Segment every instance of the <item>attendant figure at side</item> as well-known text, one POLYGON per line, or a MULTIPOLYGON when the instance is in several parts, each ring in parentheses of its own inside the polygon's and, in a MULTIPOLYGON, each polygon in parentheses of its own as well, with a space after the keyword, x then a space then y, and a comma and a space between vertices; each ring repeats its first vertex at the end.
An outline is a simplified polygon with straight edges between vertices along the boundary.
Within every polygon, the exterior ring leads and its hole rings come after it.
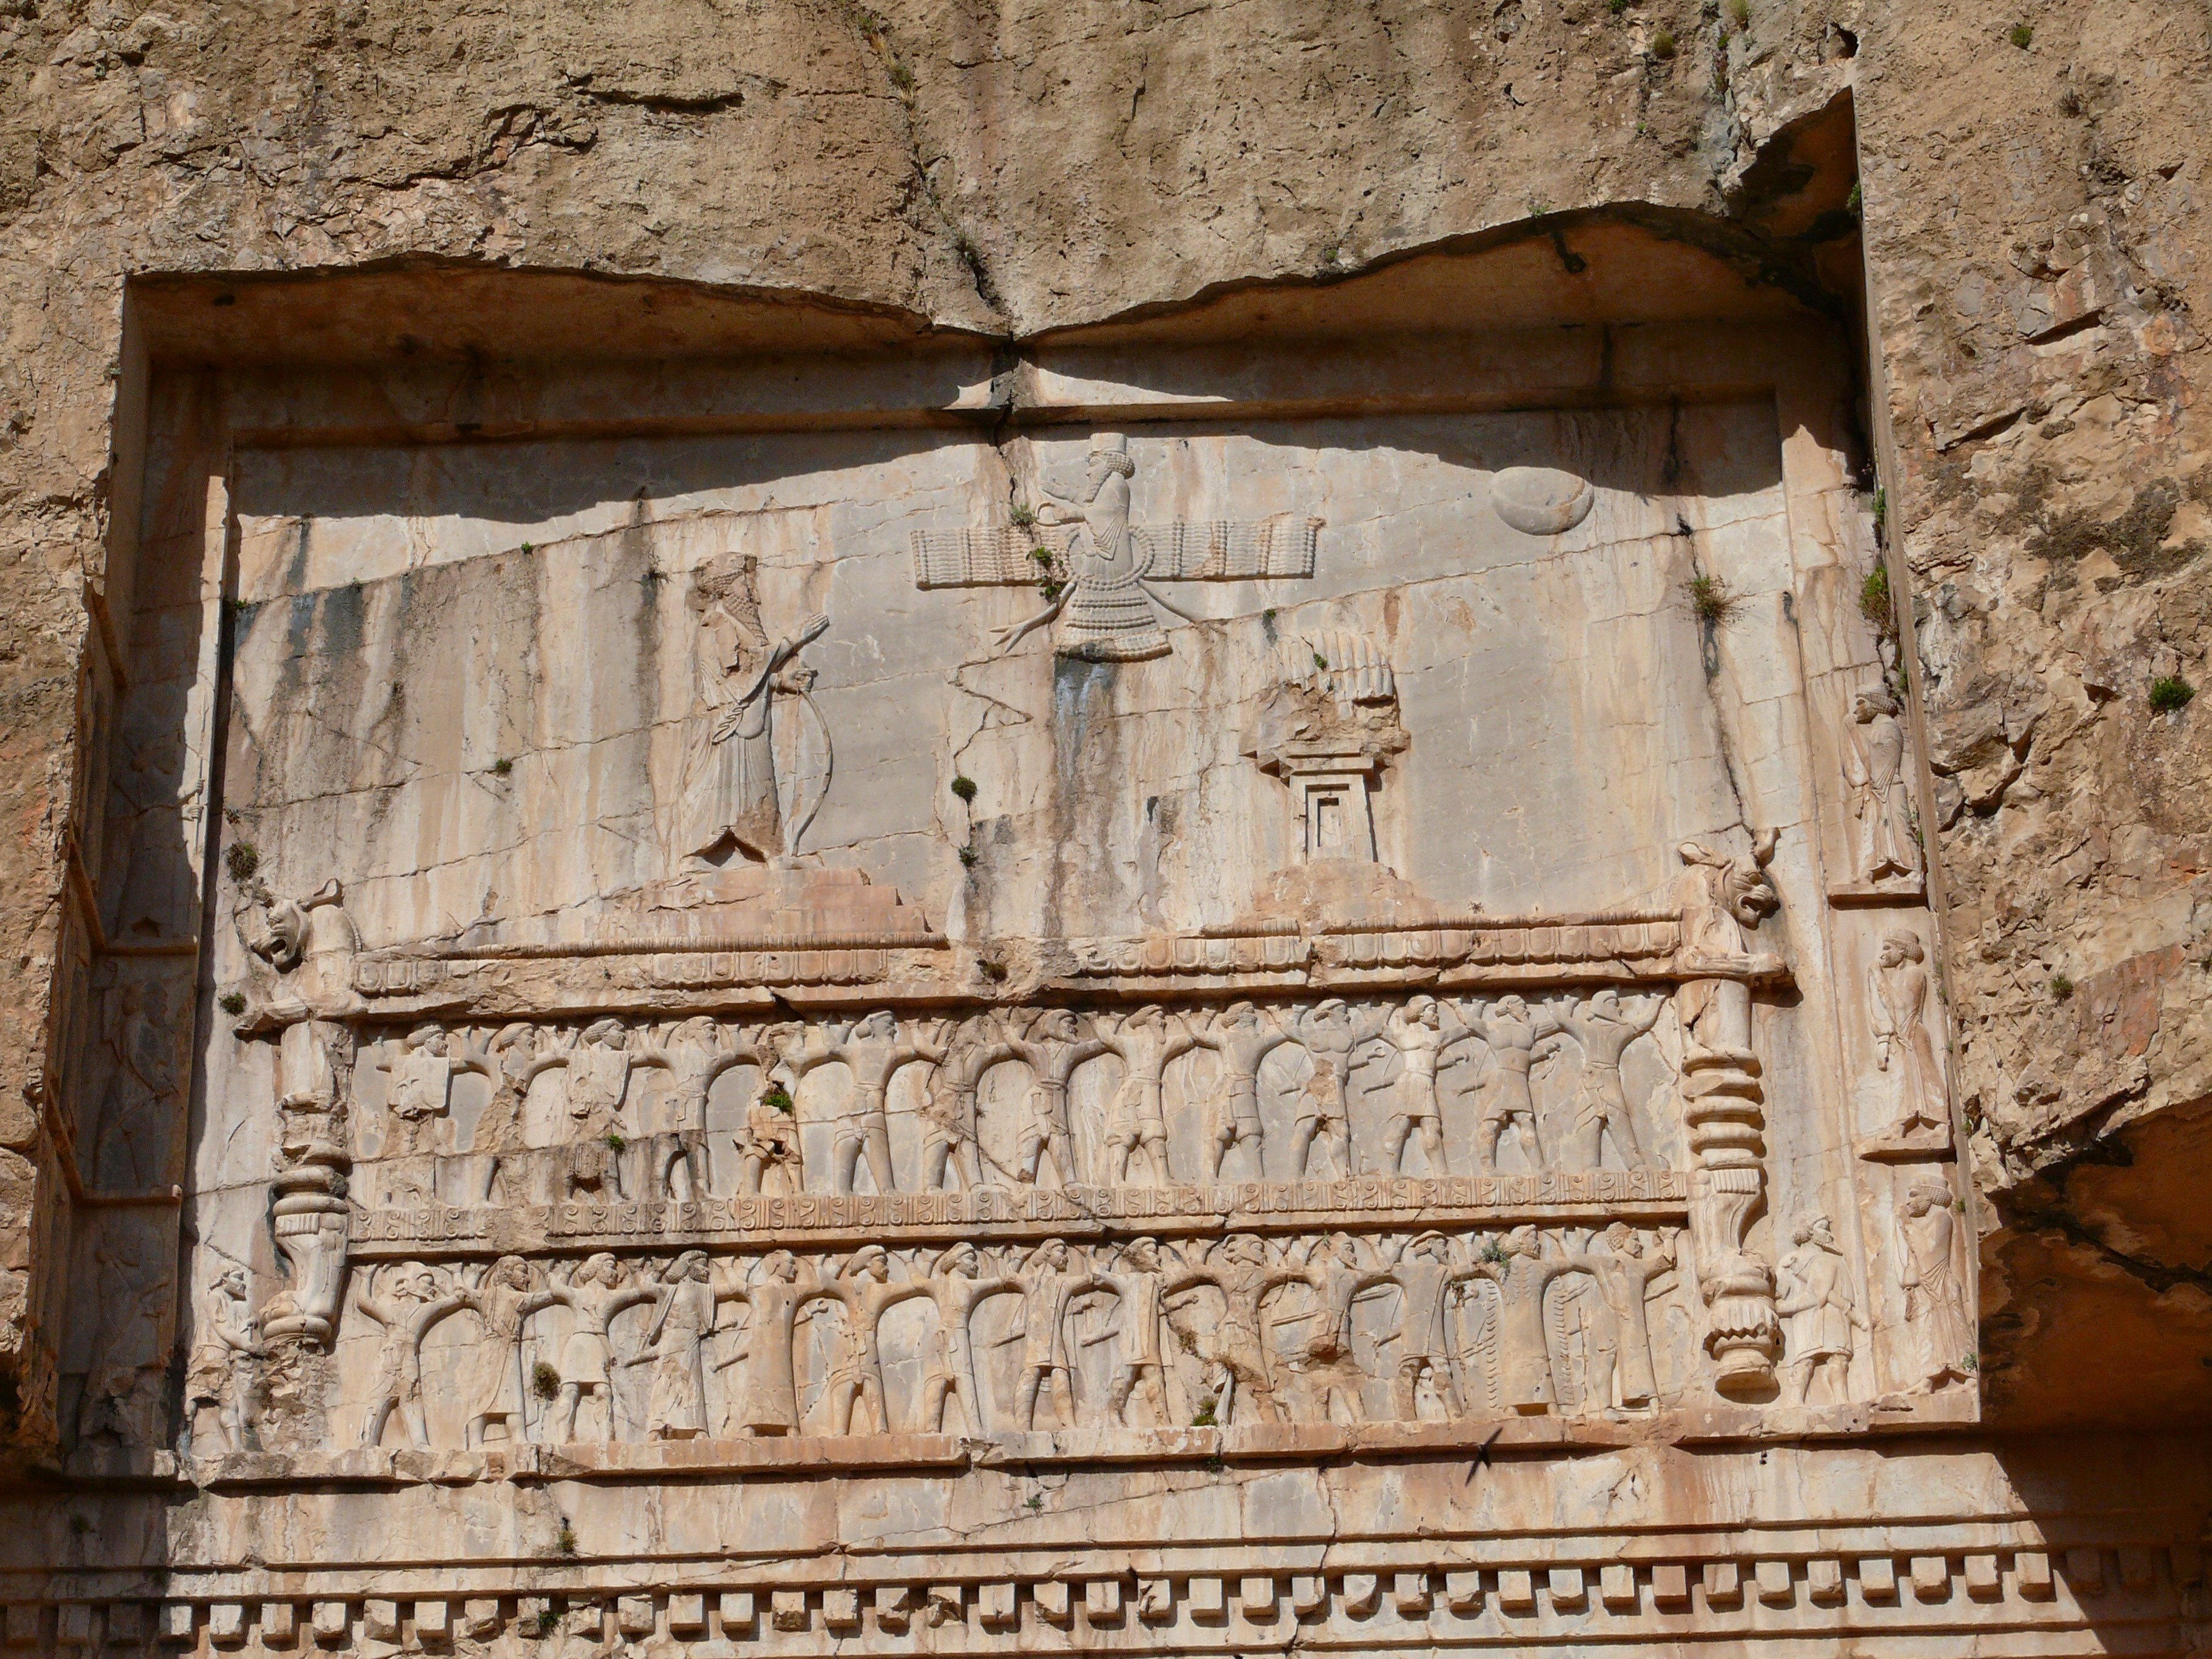
POLYGON ((1784 1327, 1784 1360, 1778 1370, 1785 1405, 1840 1404, 1849 1398, 1849 1370, 1854 1350, 1854 1332, 1867 1332, 1868 1324, 1855 1305, 1846 1263, 1826 1215, 1799 1226, 1793 1235, 1795 1248, 1778 1263, 1777 1310, 1784 1327))
POLYGON ((234 1267, 221 1270, 210 1283, 199 1307, 199 1327, 186 1371, 185 1425, 190 1455, 204 1455, 200 1424, 203 1414, 212 1412, 222 1451, 236 1453, 246 1450, 257 1363, 268 1355, 248 1308, 248 1284, 244 1269, 234 1267))
POLYGON ((1854 702, 1844 765, 1856 824, 1854 852, 1857 877, 1870 884, 1918 876, 1921 850, 1915 837, 1904 776, 1906 737, 1896 700, 1883 688, 1858 692, 1854 702))
POLYGON ((1915 1182, 1905 1194, 1899 1222, 1901 1261, 1900 1279, 1905 1295, 1906 1320, 1913 1339, 1917 1372, 1910 1391, 1929 1393, 1966 1377, 1977 1346, 1955 1261, 1954 1199, 1946 1182, 1929 1176, 1915 1182))
POLYGON ((1948 1117, 1942 1076, 1928 1019, 1932 986, 1925 965, 1925 948, 1917 934, 1909 929, 1896 929, 1885 935, 1876 965, 1869 972, 1867 982, 1873 1030, 1877 1047, 1877 1067, 1895 1079, 1896 1115, 1887 1131, 1887 1137, 1898 1141, 1940 1141, 1948 1133, 1948 1117))

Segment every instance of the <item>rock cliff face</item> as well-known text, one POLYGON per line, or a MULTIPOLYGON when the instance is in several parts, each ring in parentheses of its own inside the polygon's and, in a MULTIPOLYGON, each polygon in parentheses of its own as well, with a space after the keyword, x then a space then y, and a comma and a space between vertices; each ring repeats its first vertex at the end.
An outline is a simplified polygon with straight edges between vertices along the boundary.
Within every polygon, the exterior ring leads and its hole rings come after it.
POLYGON ((2208 49, 2202 17, 2152 8, 2000 15, 1973 9, 1872 27, 1858 95, 1869 276, 1893 465, 1890 520, 1912 583, 1911 620, 1944 892, 1959 1084, 1985 1194, 1984 1364, 1991 1409, 2021 1420, 2094 1413, 2122 1418, 2203 1397, 2211 1238, 2188 1188, 2203 1171, 2212 1059, 2207 1029, 2207 720, 2179 698, 2205 682, 2206 499, 2203 143, 2191 110, 2208 49), (2114 1346, 2141 1363, 2107 1364, 2114 1346))
MULTIPOLYGON (((1332 987, 1405 1054, 1526 984, 1614 976, 1668 1006, 1631 1079, 1759 1108, 1745 1148, 1694 1111, 1647 1170, 1577 1118, 1591 1181, 1527 1202, 1546 1234, 1437 1246, 1498 1295, 1591 1245, 1569 1235, 1618 1200, 1650 1239, 1616 1243, 1614 1265, 1680 1231, 1704 1259, 1644 1395, 1577 1347, 1575 1387, 1622 1410, 1704 1390, 1655 1437, 2183 1421, 2212 1397, 2212 683, 2202 90, 2212 55, 2201 7, 1953 4, 1931 13, 1818 0, 791 4, 788 0, 532 1, 495 8, 0 0, 0 945, 15 1017, 0 1027, 0 1421, 17 1460, 83 1454, 94 1408, 161 1416, 130 1375, 191 1353, 181 1403, 208 1436, 236 1434, 230 1358, 283 1337, 252 1408, 316 1480, 413 1480, 387 1337, 442 1298, 416 1200, 489 1215, 420 1119, 443 1119, 449 1084, 483 1117, 541 1042, 572 1079, 641 1011, 692 1018, 679 1053, 858 1078, 879 1037, 950 1068, 957 1038, 1045 1074, 1062 1110, 1111 1118, 1123 1096, 1075 1084, 1077 1048, 1149 1051, 1129 1009, 999 1030, 1000 1001, 1332 987), (704 785, 693 627, 828 603, 796 550, 869 538, 870 616, 890 618, 818 688, 848 746, 819 842, 836 870, 750 885, 666 872, 662 852, 774 860, 796 811, 769 755, 704 785), (1139 526, 1174 491, 1207 507, 1188 542, 1143 543, 1167 585, 1141 620, 1074 580, 1094 524, 985 524, 1103 470, 1137 481, 1139 526), (1773 1310, 1834 1250, 1809 1225, 1823 1206, 1847 1238, 1869 1316, 1836 1368, 1785 1344, 1773 1310), (716 1027, 717 987, 813 972, 805 1018, 865 983, 898 1011, 874 1034, 716 1027), (1936 1354, 1953 1308, 1913 1275, 1949 1271, 1948 1200, 1923 1200, 1959 1130, 1979 1204, 1979 1351, 1936 1354), (546 731, 475 724, 380 689, 478 664, 515 708, 570 696, 546 731), (1465 996, 1441 1012, 1340 939, 1387 909, 1465 996), (592 953, 702 916, 747 944, 635 982, 592 953), (356 729, 378 799, 358 819, 337 799, 322 690, 380 713, 356 729), (1015 672, 981 647, 1016 592, 1060 606, 1015 672), (1174 399, 1213 398, 1257 453, 1331 426, 1328 459, 1261 466, 1174 399), (63 1310, 95 1291, 161 1334, 132 1360, 63 1310), (1449 408, 1461 432, 1407 459, 1356 423, 1449 408), (1562 592, 1516 537, 1607 550, 1602 581, 1562 592), (282 1299, 252 1310, 192 1250, 233 1247, 282 1299), (641 641, 635 683, 565 685, 563 665, 641 641), (1529 730, 1572 745, 1604 809, 1571 804, 1529 730), (1533 666, 1498 642, 1498 616, 1573 635, 1533 666), (1065 811, 1081 746, 1105 742, 1096 821, 1065 811), (769 434, 701 483, 682 444, 769 434), (740 518, 757 568, 685 538, 740 518), (838 450, 822 434, 876 428, 938 434, 838 450), (1532 799, 1523 822, 1489 811, 1483 777, 1532 799), (1480 330, 1496 344, 1406 348, 1407 338, 1480 330), (1477 733, 1439 772, 1437 722, 1477 733), (1225 711, 1164 739, 1164 708, 1225 711), (361 848, 367 885, 315 885, 361 848)), ((661 1197, 696 1204, 714 1133, 728 1167, 838 1169, 840 1204, 959 1174, 911 1101, 854 1130, 739 1123, 699 1079, 699 1139, 651 1143, 661 1197)), ((1337 1133, 1254 1079, 1244 1115, 1123 1137, 1123 1178, 1337 1133)), ((1052 1216, 823 1210, 790 1267, 859 1306, 854 1230, 1055 1224, 1052 1216)), ((621 1087, 563 1097, 606 1156, 530 1165, 533 1203, 645 1180, 621 1087)), ((1518 1122, 1344 1114, 1344 1175, 1518 1122)), ((2039 1602, 2049 1556, 2007 1532, 1937 1538, 1929 1559, 2039 1602)), ((978 1071, 992 1165, 1115 1188, 1050 1128, 1033 1145, 978 1071)), ((1240 1275, 1385 1275, 1377 1234, 1296 1260, 1226 1255, 1205 1269, 1229 1306, 1240 1275)), ((1423 1559, 1397 1578, 1401 1615, 1519 1596, 1527 1566, 1482 1568, 1470 1587, 1423 1559)), ((234 1462, 170 1555, 243 1559, 252 1501, 234 1462)), ((623 1633, 744 1625, 731 1589, 609 1610, 623 1633)), ((1741 1605, 1727 1551, 1632 1571, 1626 1603, 1703 1574, 1707 1606, 1741 1605)), ((1759 1567, 1759 1599, 1842 1597, 1846 1564, 1759 1567)), ((1034 1562, 951 1615, 1054 1606, 1034 1562)), ((656 1262, 679 1328, 725 1282, 656 1262)), ((569 1272, 603 1327, 625 1291, 596 1254, 569 1272)), ((1374 1229, 1396 1198, 1341 1194, 1316 1207, 1374 1229)), ((770 1224, 750 1210, 684 1230, 710 1246, 770 1224)), ((1222 1056, 1261 1040, 1208 1006, 1204 1043, 1222 1056)), ((750 690, 794 730, 811 679, 750 690)), ((382 1640, 380 1607, 295 1586, 382 1640)), ((1366 1617, 1352 1579, 1320 1582, 1322 1616, 1366 1617)), ((896 1630, 942 1587, 871 1593, 896 1630)), ((487 1631, 520 1629, 515 1585, 488 1589, 487 1631)), ((637 1473, 611 1449, 530 1474, 637 1473)), ((1502 1213, 1476 1188, 1418 1196, 1423 1208, 1502 1213)), ((843 1616, 818 1584, 795 1591, 798 1625, 843 1616)), ((1588 1603, 1576 1567, 1547 1592, 1562 1617, 1588 1603)), ((1853 1501, 1835 1490, 1798 1518, 1812 1534, 1853 1501)), ((642 1415, 683 1416, 659 1371, 642 1415)))

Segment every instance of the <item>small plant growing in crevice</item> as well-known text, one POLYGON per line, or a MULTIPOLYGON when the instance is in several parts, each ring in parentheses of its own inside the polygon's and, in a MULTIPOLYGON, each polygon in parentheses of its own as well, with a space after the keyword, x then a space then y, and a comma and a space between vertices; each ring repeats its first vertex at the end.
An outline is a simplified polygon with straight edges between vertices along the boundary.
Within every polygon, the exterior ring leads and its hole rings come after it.
POLYGON ((1739 33, 1748 29, 1751 18, 1749 0, 1725 0, 1726 12, 1731 24, 1739 33))
POLYGON ((243 1014, 247 1008, 247 1000, 241 993, 233 991, 222 994, 218 1000, 218 1006, 225 1014, 234 1018, 243 1014))
POLYGON ((972 803, 977 793, 977 786, 973 780, 963 775, 957 775, 951 781, 950 787, 952 793, 963 803, 972 803))
POLYGON ((1886 566, 1878 564, 1862 580, 1857 605, 1863 617, 1881 636, 1887 637, 1894 631, 1894 617, 1893 594, 1886 566))
POLYGON ((1677 54, 1679 50, 1678 40, 1670 29, 1661 27, 1653 36, 1650 46, 1651 57, 1660 61, 1672 60, 1677 54))
POLYGON ((512 774, 514 763, 512 758, 503 757, 495 761, 490 769, 494 775, 504 777, 512 774))
POLYGON ((1040 1511, 1044 1504, 1044 1498, 1041 1493, 1033 1493, 1025 1500, 1027 1507, 1033 1512, 1040 1511))
POLYGON ((2033 37, 2033 31, 2031 26, 2024 22, 2017 24, 2010 30, 2008 37, 2013 46, 2024 50, 2030 46, 2033 37))
POLYGON ((1003 982, 1008 976, 1009 969, 1005 963, 993 958, 980 958, 977 963, 978 970, 994 983, 1003 982))
POLYGON ((1479 1260, 1494 1265, 1502 1265, 1506 1261, 1507 1256, 1501 1242, 1495 1238, 1486 1239, 1479 1255, 1479 1260))
POLYGON ((1722 577, 1700 573, 1692 576, 1683 586, 1692 613, 1701 623, 1717 628, 1730 623, 1743 602, 1722 577))
POLYGON ((605 1143, 610 1151, 617 1154, 625 1151, 627 1145, 626 1138, 617 1132, 611 1130, 605 1135, 605 1143))
POLYGON ((893 86, 902 94, 911 94, 915 84, 915 78, 910 68, 902 61, 893 59, 887 69, 887 75, 893 86))
POLYGON ((1316 671, 1326 672, 1328 669, 1328 664, 1325 656, 1318 651, 1312 653, 1313 665, 1316 671))
POLYGON ((2049 984, 2050 994, 2057 1001, 2064 1002, 2070 1000, 2075 991, 2075 983, 2070 977, 2063 972, 2053 974, 2049 984))
POLYGON ((1216 1401, 1210 1397, 1201 1402, 1194 1415, 1192 1421, 1192 1427, 1209 1427, 1217 1426, 1216 1401))
POLYGON ((255 874, 260 866, 260 856, 257 848, 251 842, 235 842, 227 849, 224 857, 226 868, 234 881, 244 883, 255 874))
MULTIPOLYGON (((1846 212, 1856 221, 1862 217, 1863 207, 1863 184, 1856 180, 1848 193, 1844 205, 1846 212)), ((1879 503, 1881 492, 1878 490, 1876 495, 1879 503)), ((1876 515, 1879 519, 1879 507, 1876 515)))
POLYGON ((971 869, 975 866, 979 860, 979 855, 975 847, 963 845, 957 849, 957 856, 963 867, 971 869))
POLYGON ((535 1364, 532 1371, 532 1389, 537 1398, 543 1401, 550 1401, 558 1397, 561 1381, 557 1370, 549 1362, 539 1360, 535 1364))
POLYGON ((533 1627, 536 1637, 540 1639, 549 1638, 558 1632, 560 1614, 550 1606, 540 1609, 536 1614, 533 1627))
POLYGON ((793 1112, 793 1101, 788 1091, 780 1085, 773 1085, 761 1093, 760 1103, 778 1112, 788 1115, 793 1112))
POLYGON ((2172 713, 2187 706, 2196 695, 2194 688, 2184 678, 2177 674, 2155 678, 2149 686, 2148 701, 2153 709, 2160 713, 2172 713))
POLYGON ((526 540, 520 544, 520 550, 526 555, 534 554, 535 549, 534 543, 526 540))
POLYGON ((556 1540, 556 1550, 563 1556, 574 1556, 578 1550, 578 1540, 574 1529, 567 1518, 562 1517, 556 1540))
POLYGON ((1010 507, 1009 513, 1012 522, 1017 528, 1028 529, 1035 526, 1039 520, 1036 510, 1024 503, 1017 502, 1010 507))

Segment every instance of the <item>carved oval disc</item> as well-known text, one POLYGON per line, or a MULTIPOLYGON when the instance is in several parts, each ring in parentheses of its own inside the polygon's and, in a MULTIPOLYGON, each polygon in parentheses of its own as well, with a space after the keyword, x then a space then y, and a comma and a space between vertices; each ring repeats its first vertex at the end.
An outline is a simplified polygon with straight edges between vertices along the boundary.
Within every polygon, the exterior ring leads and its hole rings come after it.
POLYGON ((1492 501, 1500 518, 1510 526, 1530 535, 1556 535, 1572 529, 1586 517, 1595 500, 1595 490, 1588 482, 1570 472, 1553 468, 1519 466, 1502 470, 1492 482, 1492 501))

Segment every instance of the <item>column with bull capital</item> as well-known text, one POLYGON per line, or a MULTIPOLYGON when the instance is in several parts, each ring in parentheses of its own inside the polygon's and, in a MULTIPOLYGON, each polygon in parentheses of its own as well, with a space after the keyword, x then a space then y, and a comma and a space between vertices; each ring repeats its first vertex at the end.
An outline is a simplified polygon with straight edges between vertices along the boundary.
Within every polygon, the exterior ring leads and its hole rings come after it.
POLYGON ((1691 842, 1678 848, 1686 867, 1677 889, 1682 903, 1677 1007, 1685 1037, 1680 1091, 1688 1144, 1692 1158, 1690 1231, 1705 1315, 1704 1346, 1715 1364, 1714 1388, 1730 1400, 1751 1403, 1773 1398, 1781 1342, 1771 1266, 1748 1248, 1749 1233, 1765 1206, 1765 1102, 1761 1064, 1752 1046, 1751 991, 1753 981, 1780 972, 1779 957, 1752 951, 1750 932, 1779 902, 1764 872, 1776 845, 1771 831, 1755 837, 1749 854, 1732 854, 1691 842))

